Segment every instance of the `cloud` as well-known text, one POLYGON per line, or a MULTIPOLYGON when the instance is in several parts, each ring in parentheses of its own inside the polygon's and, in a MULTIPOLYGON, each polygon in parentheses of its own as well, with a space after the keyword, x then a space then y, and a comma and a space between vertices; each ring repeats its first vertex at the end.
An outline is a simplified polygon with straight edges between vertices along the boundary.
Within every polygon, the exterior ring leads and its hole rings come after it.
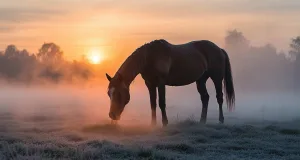
POLYGON ((2 26, 4 25, 0 26, 0 33, 4 32, 3 33, 9 32, 15 29, 14 28, 14 27, 10 25, 2 26))
POLYGON ((214 0, 210 1, 202 0, 191 0, 181 1, 177 0, 169 1, 164 1, 164 3, 158 0, 146 1, 141 1, 129 0, 127 1, 101 1, 96 4, 92 7, 97 10, 108 10, 136 14, 136 16, 142 15, 146 15, 151 16, 158 18, 165 18, 167 17, 172 18, 193 17, 197 17, 201 16, 205 14, 235 14, 239 13, 250 14, 268 13, 270 14, 279 13, 283 13, 299 12, 300 1, 296 0, 283 1, 279 0, 267 0, 255 2, 248 0, 226 0, 228 1, 220 0, 214 0))
POLYGON ((61 15, 68 12, 74 15, 80 10, 93 11, 100 15, 102 14, 119 13, 131 14, 137 17, 137 18, 143 16, 153 17, 157 19, 166 18, 174 19, 187 18, 197 18, 205 15, 236 14, 266 14, 299 13, 300 1, 296 0, 283 1, 279 0, 267 0, 255 2, 248 0, 213 0, 209 1, 203 0, 190 0, 182 1, 178 0, 166 1, 163 2, 158 0, 146 1, 129 0, 125 1, 101 0, 79 1, 81 0, 67 0, 63 1, 53 0, 52 1, 48 0, 41 1, 33 0, 24 0, 25 6, 18 5, 17 0, 10 0, 14 3, 4 2, 2 9, 0 6, 0 21, 19 22, 45 19, 55 15, 61 15))
POLYGON ((50 9, 39 9, 35 8, 31 9, 10 8, 0 8, 0 22, 12 23, 10 22, 20 23, 28 21, 44 20, 50 17, 50 16, 64 14, 64 11, 60 10, 50 9))
POLYGON ((3 2, 0 7, 0 33, 3 34, 10 33, 16 30, 20 30, 25 29, 24 24, 26 24, 29 22, 35 22, 46 21, 56 16, 65 15, 67 12, 67 10, 63 10, 62 8, 42 5, 31 0, 24 0, 24 4, 22 0, 23 5, 19 5, 21 4, 20 2, 15 0, 12 0, 8 2, 3 2))

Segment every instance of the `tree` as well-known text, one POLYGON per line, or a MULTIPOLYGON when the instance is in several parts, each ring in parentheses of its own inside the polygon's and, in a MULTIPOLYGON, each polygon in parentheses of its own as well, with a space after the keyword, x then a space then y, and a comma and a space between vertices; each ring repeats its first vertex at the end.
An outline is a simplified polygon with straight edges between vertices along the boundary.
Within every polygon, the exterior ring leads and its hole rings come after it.
POLYGON ((26 82, 30 81, 33 76, 37 62, 34 54, 29 54, 29 53, 26 49, 20 50, 19 51, 15 45, 8 45, 5 51, 3 56, 1 56, 0 61, 0 73, 2 76, 11 80, 17 80, 21 81, 26 82))
POLYGON ((9 58, 13 58, 18 56, 18 52, 19 52, 16 46, 14 45, 8 45, 4 53, 5 57, 9 58))
POLYGON ((235 29, 227 32, 227 36, 225 38, 225 48, 232 52, 236 53, 243 52, 244 54, 245 50, 248 50, 249 48, 249 40, 245 38, 245 37, 242 32, 240 32, 235 29))
POLYGON ((23 49, 23 50, 19 52, 19 56, 22 57, 29 57, 29 52, 25 49, 23 49))
POLYGON ((290 45, 290 49, 291 48, 289 52, 292 57, 294 60, 298 58, 299 60, 300 56, 299 58, 300 54, 300 36, 296 36, 298 37, 292 39, 292 41, 290 45))
POLYGON ((44 43, 40 49, 37 55, 37 57, 40 61, 44 63, 48 63, 52 64, 54 63, 61 62, 63 59, 63 52, 60 48, 59 46, 54 43, 44 43))
POLYGON ((290 45, 290 52, 289 50, 290 55, 294 61, 294 79, 295 79, 294 83, 296 88, 299 89, 300 89, 300 36, 296 36, 298 37, 292 39, 292 41, 290 45))

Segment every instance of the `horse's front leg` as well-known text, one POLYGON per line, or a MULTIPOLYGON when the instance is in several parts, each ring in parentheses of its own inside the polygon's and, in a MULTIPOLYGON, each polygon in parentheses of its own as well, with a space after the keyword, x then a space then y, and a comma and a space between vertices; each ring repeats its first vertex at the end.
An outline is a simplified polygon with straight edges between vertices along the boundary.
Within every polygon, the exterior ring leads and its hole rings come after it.
POLYGON ((165 91, 166 93, 165 89, 166 91, 165 87, 166 89, 165 85, 160 85, 158 86, 159 102, 159 106, 161 110, 162 116, 162 120, 163 126, 167 126, 168 124, 168 120, 166 112, 166 106, 165 91))
POLYGON ((151 123, 154 127, 157 123, 156 118, 156 105, 157 107, 156 101, 157 97, 156 86, 154 86, 150 84, 148 84, 146 83, 147 88, 148 88, 150 99, 150 103, 151 107, 152 117, 151 123))
POLYGON ((198 92, 200 93, 202 104, 202 109, 200 122, 205 124, 207 119, 207 114, 209 98, 209 94, 208 94, 206 86, 206 82, 208 78, 208 76, 205 72, 202 77, 197 81, 196 80, 197 88, 198 92))

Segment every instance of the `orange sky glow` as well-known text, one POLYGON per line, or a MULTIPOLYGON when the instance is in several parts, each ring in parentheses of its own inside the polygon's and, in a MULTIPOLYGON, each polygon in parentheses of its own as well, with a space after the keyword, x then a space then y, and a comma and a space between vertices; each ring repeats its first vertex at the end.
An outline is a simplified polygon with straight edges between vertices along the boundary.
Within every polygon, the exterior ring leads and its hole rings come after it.
POLYGON ((98 0, 89 0, 85 1, 79 0, 64 0, 60 1, 56 0, 46 0, 42 1, 34 0, 12 0, 8 2, 1 2, 0 13, 0 50, 4 50, 8 44, 14 44, 20 49, 26 48, 33 53, 37 52, 38 48, 45 42, 53 42, 59 45, 63 50, 68 60, 79 59, 84 55, 88 55, 92 48, 100 48, 103 55, 105 55, 105 61, 114 61, 117 65, 136 48, 151 40, 163 38, 173 43, 184 43, 188 41, 200 39, 209 39, 222 46, 224 42, 224 37, 227 31, 235 28, 243 32, 245 36, 249 38, 252 44, 256 45, 270 43, 274 44, 278 49, 287 50, 291 38, 300 34, 300 23, 299 19, 300 9, 300 2, 296 0, 283 1, 277 0, 250 1, 248 0, 214 0, 210 1, 196 0, 179 1, 179 0, 161 2, 157 0, 151 1, 136 1, 132 0, 126 1, 98 0))

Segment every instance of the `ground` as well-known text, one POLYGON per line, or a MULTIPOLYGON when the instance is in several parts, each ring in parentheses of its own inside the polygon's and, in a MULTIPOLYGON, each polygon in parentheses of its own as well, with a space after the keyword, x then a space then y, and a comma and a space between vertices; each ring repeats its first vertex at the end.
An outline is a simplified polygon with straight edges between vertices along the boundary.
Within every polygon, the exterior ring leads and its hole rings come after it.
POLYGON ((208 110, 208 122, 205 126, 198 123, 201 115, 201 102, 195 86, 186 87, 182 88, 168 88, 167 101, 167 109, 170 125, 165 128, 161 128, 161 115, 158 108, 158 126, 154 128, 150 127, 151 116, 148 92, 144 89, 138 89, 135 85, 132 89, 132 100, 126 108, 118 125, 111 125, 108 115, 109 109, 109 99, 106 93, 106 89, 91 88, 87 89, 61 88, 42 88, 2 87, 0 91, 0 159, 76 159, 80 160, 99 159, 196 159, 228 160, 253 159, 300 160, 300 110, 299 106, 300 102, 299 96, 288 93, 261 93, 245 94, 241 91, 237 92, 236 108, 233 112, 229 112, 224 104, 225 125, 218 124, 218 106, 216 102, 214 90, 210 92, 211 97, 208 110), (185 88, 189 91, 183 92, 185 88))
MULTIPOLYGON (((195 121, 190 119, 172 124, 165 128, 160 127, 152 128, 148 126, 119 126, 107 124, 90 125, 68 128, 59 127, 54 120, 45 116, 32 117, 18 123, 13 121, 9 114, 2 114, 1 117, 2 124, 0 134, 0 159, 106 159, 220 159, 224 160, 245 159, 300 159, 300 130, 281 126, 278 124, 271 124, 262 126, 252 125, 227 125, 211 124, 203 125, 195 121)), ((299 124, 300 121, 294 123, 299 124)))

